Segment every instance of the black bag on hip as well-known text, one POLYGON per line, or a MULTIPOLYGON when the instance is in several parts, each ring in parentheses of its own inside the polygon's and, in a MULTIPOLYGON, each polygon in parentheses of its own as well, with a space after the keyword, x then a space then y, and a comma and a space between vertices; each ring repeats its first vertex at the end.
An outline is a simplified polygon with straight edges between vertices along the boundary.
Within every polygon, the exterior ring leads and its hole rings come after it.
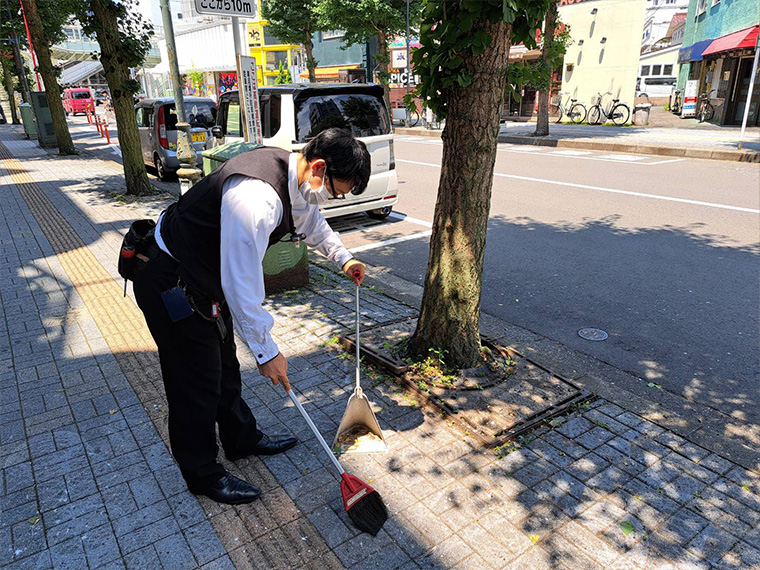
POLYGON ((147 253, 151 245, 155 242, 154 233, 156 224, 154 220, 150 219, 143 219, 133 222, 123 239, 118 261, 118 271, 121 277, 127 280, 133 280, 136 273, 143 269, 148 260, 147 253))

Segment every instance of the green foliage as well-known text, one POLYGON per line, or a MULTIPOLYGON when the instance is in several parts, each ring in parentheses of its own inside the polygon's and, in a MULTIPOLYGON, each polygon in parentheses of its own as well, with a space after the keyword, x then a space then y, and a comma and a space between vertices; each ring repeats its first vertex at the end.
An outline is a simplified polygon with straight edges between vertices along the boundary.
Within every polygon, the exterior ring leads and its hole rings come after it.
MULTIPOLYGON (((364 43, 371 40, 380 33, 390 35, 405 34, 406 26, 406 0, 324 0, 318 4, 317 11, 319 13, 321 29, 339 29, 345 32, 344 43, 348 45, 364 43)), ((410 21, 412 25, 419 20, 421 0, 410 0, 410 21)))
POLYGON ((280 61, 278 67, 278 74, 275 80, 275 84, 288 84, 292 83, 292 79, 290 71, 284 63, 285 62, 280 61))
POLYGON ((317 0, 290 0, 286 1, 278 0, 261 0, 262 18, 268 21, 269 31, 282 42, 292 44, 303 44, 306 40, 306 35, 319 31, 317 7, 321 1, 317 0))
POLYGON ((467 68, 467 62, 482 53, 491 43, 492 39, 482 28, 483 23, 497 23, 501 19, 512 26, 511 40, 513 45, 521 42, 529 49, 536 48, 536 32, 542 25, 543 19, 549 5, 549 0, 426 0, 424 4, 420 35, 421 47, 416 50, 412 58, 413 69, 421 81, 416 90, 410 97, 421 97, 440 119, 446 118, 446 92, 453 87, 466 87, 472 84, 473 78, 467 68))
POLYGON ((197 70, 193 67, 187 74, 187 78, 189 79, 192 86, 198 88, 204 81, 204 72, 197 70))

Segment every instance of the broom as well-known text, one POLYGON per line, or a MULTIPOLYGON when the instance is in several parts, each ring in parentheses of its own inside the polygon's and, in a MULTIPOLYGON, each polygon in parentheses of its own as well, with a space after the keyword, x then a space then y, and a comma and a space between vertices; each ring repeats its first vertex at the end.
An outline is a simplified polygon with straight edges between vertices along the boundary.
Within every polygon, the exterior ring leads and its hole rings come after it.
POLYGON ((340 487, 345 509, 355 526, 360 530, 376 536, 383 526, 388 517, 387 510, 379 494, 369 485, 357 477, 346 473, 330 449, 315 425, 291 389, 288 394, 296 407, 315 435, 317 439, 334 464, 340 475, 341 479, 340 487))

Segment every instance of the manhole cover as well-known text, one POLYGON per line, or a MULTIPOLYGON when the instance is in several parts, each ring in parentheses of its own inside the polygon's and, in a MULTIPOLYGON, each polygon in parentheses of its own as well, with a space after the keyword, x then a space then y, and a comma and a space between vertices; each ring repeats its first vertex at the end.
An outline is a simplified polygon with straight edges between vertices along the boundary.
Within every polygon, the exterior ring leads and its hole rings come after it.
POLYGON ((608 338, 608 334, 604 331, 597 328, 593 328, 587 327, 579 330, 578 335, 585 340, 592 341, 603 341, 608 338))

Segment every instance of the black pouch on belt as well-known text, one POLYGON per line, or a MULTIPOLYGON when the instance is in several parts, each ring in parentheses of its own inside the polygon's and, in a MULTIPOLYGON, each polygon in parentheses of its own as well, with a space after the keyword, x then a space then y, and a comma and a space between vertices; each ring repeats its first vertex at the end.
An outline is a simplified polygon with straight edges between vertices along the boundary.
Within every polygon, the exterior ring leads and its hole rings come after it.
POLYGON ((147 262, 147 252, 149 248, 155 240, 154 235, 154 231, 156 224, 154 220, 150 219, 144 219, 133 222, 123 239, 118 261, 118 271, 122 278, 126 280, 133 280, 135 274, 141 270, 147 262))

